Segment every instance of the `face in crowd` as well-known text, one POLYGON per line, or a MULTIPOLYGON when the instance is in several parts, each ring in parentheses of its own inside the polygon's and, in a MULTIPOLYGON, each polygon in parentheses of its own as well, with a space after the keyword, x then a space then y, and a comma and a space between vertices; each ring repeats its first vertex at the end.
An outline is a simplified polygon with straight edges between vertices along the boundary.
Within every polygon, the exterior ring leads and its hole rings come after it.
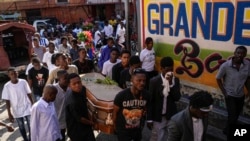
POLYGON ((81 60, 82 60, 86 58, 87 57, 87 53, 85 49, 80 49, 78 53, 80 61, 81 60))
POLYGON ((60 55, 59 59, 58 57, 58 61, 60 65, 60 66, 64 67, 68 66, 68 59, 66 55, 64 54, 62 55, 60 55))
POLYGON ((137 68, 139 69, 135 69, 131 78, 131 81, 133 85, 131 86, 134 88, 139 91, 143 90, 145 86, 146 82, 146 74, 141 68, 137 68), (144 72, 137 72, 139 71, 143 71, 144 72))
POLYGON ((8 76, 12 82, 16 82, 18 78, 18 72, 15 70, 9 70, 8 72, 8 76))
POLYGON ((124 66, 127 66, 129 64, 130 54, 128 53, 122 53, 121 57, 121 61, 124 66))
POLYGON ((50 42, 48 46, 49 50, 50 53, 54 53, 55 47, 54 43, 50 42))
POLYGON ((113 47, 114 43, 115 42, 111 39, 108 39, 107 43, 108 47, 113 47))
POLYGON ((78 75, 74 76, 76 77, 70 78, 69 82, 69 86, 73 92, 75 92, 80 93, 82 90, 82 86, 83 88, 82 84, 81 79, 78 75))
POLYGON ((110 54, 110 59, 113 63, 114 62, 118 59, 119 55, 119 51, 117 50, 112 50, 110 54))

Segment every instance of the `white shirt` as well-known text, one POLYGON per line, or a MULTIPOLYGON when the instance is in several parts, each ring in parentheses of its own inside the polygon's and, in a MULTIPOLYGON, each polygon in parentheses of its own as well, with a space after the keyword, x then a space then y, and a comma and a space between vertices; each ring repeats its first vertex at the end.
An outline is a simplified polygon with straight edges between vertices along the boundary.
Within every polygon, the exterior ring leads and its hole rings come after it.
POLYGON ((29 115, 30 115, 31 102, 28 97, 27 94, 31 94, 31 90, 26 80, 20 79, 17 80, 19 81, 15 84, 14 84, 10 81, 9 81, 4 85, 2 93, 2 99, 7 100, 11 101, 10 102, 13 113, 13 117, 16 118, 23 117, 29 115))
POLYGON ((56 96, 56 98, 54 102, 55 107, 55 111, 56 111, 59 122, 60 129, 66 129, 66 119, 65 106, 65 102, 66 98, 68 95, 70 91, 69 87, 65 92, 61 87, 60 87, 58 83, 57 83, 53 85, 57 88, 58 92, 56 96))
POLYGON ((110 77, 108 78, 112 79, 112 69, 114 65, 122 61, 118 59, 117 59, 115 63, 111 63, 110 60, 106 61, 105 63, 104 61, 102 72, 102 74, 106 75, 106 77, 110 77))
POLYGON ((71 46, 67 44, 67 45, 66 49, 63 45, 64 44, 60 44, 58 50, 59 53, 71 54, 70 53, 71 46))
POLYGON ((119 36, 119 41, 117 42, 121 43, 124 43, 125 41, 125 35, 126 31, 124 27, 123 28, 119 28, 117 31, 117 39, 119 36))
POLYGON ((101 32, 98 30, 97 30, 94 35, 94 44, 96 45, 99 40, 101 39, 100 34, 101 36, 101 32))
POLYGON ((75 32, 77 34, 83 31, 82 30, 81 28, 76 28, 72 31, 75 32))
POLYGON ((105 35, 109 37, 112 36, 113 32, 113 29, 112 25, 108 24, 106 27, 105 25, 103 30, 105 34, 105 35))
POLYGON ((202 119, 199 119, 192 117, 193 127, 194 141, 202 141, 203 130, 203 126, 202 119))
POLYGON ((55 66, 57 65, 52 64, 51 69, 50 71, 49 69, 49 74, 54 70, 59 67, 55 66))
POLYGON ((142 63, 142 68, 146 70, 148 72, 152 71, 154 70, 155 60, 155 52, 153 48, 150 50, 149 50, 146 48, 142 50, 140 54, 140 59, 142 63))
POLYGON ((41 98, 40 99, 40 100, 35 103, 32 107, 31 112, 30 126, 31 130, 31 141, 55 141, 60 138, 61 138, 60 127, 59 129, 59 124, 56 113, 55 109, 54 104, 53 102, 48 103, 41 98))
POLYGON ((33 67, 33 64, 31 63, 29 63, 26 69, 25 75, 28 75, 28 71, 33 67))
MULTIPOLYGON (((51 70, 53 66, 52 67, 51 58, 53 54, 52 54, 48 51, 46 52, 44 53, 46 54, 44 54, 42 62, 47 64, 49 70, 51 70)), ((58 52, 53 52, 56 53, 58 52)))

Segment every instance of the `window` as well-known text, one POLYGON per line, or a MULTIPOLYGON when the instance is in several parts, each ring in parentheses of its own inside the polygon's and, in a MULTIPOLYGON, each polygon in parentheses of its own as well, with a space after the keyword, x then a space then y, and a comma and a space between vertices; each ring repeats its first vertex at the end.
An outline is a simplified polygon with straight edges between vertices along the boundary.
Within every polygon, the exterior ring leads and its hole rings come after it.
POLYGON ((59 3, 69 3, 69 0, 56 0, 58 4, 59 3))

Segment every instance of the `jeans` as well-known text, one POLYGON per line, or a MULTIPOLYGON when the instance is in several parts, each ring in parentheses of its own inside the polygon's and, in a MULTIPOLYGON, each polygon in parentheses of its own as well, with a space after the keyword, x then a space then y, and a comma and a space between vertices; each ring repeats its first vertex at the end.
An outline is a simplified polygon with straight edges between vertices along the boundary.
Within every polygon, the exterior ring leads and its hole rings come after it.
POLYGON ((162 120, 163 121, 159 122, 154 121, 153 123, 153 127, 151 136, 150 141, 161 141, 166 140, 167 132, 167 121, 165 117, 166 116, 162 116, 162 120))
POLYGON ((19 130, 24 140, 25 141, 29 141, 30 137, 27 136, 27 132, 26 132, 24 120, 26 120, 29 132, 30 135, 30 115, 22 117, 19 118, 16 118, 17 123, 19 127, 19 130))
POLYGON ((237 121, 240 114, 243 109, 244 104, 244 100, 245 96, 241 97, 235 97, 229 96, 225 99, 227 108, 228 115, 228 119, 226 127, 224 132, 227 133, 228 133, 228 132, 230 125, 234 125, 237 124, 237 121))

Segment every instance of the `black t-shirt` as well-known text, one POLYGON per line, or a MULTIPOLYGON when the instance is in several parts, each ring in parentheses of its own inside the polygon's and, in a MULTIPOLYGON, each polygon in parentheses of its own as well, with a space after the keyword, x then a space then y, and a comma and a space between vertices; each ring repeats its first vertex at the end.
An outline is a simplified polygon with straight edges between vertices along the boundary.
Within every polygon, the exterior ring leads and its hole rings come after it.
POLYGON ((126 68, 128 69, 124 69, 122 72, 121 70, 120 79, 119 85, 120 83, 121 87, 122 88, 130 88, 132 86, 131 81, 131 76, 129 70, 129 68, 126 68))
POLYGON ((43 90, 44 87, 47 81, 49 74, 49 70, 46 68, 42 66, 40 70, 35 70, 34 67, 29 70, 28 73, 28 79, 31 79, 32 81, 32 83, 33 93, 37 95, 42 96, 43 90))
POLYGON ((118 83, 121 88, 122 86, 120 83, 120 79, 121 75, 120 77, 121 70, 122 71, 126 68, 123 67, 121 62, 113 66, 112 71, 112 79, 118 83))
POLYGON ((140 95, 136 96, 134 96, 131 92, 130 88, 128 88, 123 90, 117 94, 114 100, 114 104, 119 107, 119 110, 117 114, 116 124, 116 128, 118 132, 121 131, 129 131, 138 129, 140 130, 141 129, 142 121, 145 117, 146 111, 148 111, 150 102, 149 101, 149 92, 145 90, 142 91, 140 95))
POLYGON ((94 68, 94 65, 92 60, 86 59, 84 63, 80 62, 79 60, 75 60, 73 63, 78 69, 79 74, 88 73, 92 72, 94 68))

